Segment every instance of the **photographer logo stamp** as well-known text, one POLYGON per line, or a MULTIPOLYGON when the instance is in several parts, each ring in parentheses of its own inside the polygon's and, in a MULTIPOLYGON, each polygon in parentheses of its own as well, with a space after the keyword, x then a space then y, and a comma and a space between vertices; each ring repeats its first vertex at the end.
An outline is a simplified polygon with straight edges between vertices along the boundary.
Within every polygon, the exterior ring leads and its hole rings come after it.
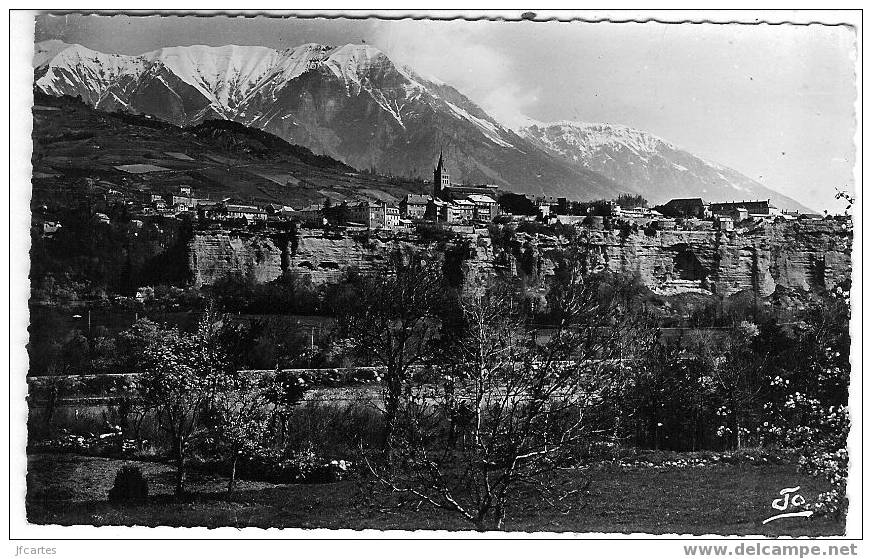
POLYGON ((781 497, 772 501, 771 508, 781 512, 764 520, 761 524, 766 524, 775 520, 794 517, 810 517, 814 512, 810 510, 799 510, 806 502, 805 498, 798 493, 800 486, 783 488, 779 493, 781 497))

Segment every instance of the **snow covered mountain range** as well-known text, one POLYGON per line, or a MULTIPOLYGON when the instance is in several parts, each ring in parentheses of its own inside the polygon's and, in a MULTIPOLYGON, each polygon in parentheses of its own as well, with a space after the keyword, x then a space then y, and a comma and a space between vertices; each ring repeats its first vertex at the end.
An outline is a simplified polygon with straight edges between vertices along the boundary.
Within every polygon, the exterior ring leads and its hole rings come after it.
POLYGON ((624 192, 639 193, 655 203, 678 197, 700 196, 714 201, 771 197, 779 207, 802 208, 799 204, 732 170, 704 161, 649 134, 619 126, 575 123, 533 124, 516 131, 502 125, 453 87, 394 64, 384 53, 369 45, 328 46, 309 43, 282 51, 260 46, 196 46, 169 47, 135 56, 99 52, 79 45, 48 41, 35 45, 35 86, 48 94, 77 96, 98 110, 146 113, 184 127, 210 119, 232 120, 270 132, 291 142, 334 157, 360 169, 375 168, 380 172, 428 178, 440 147, 446 150, 453 181, 496 184, 509 190, 582 199, 609 198, 624 192))
POLYGON ((746 200, 762 198, 771 199, 778 208, 810 210, 791 198, 774 191, 730 168, 700 158, 657 136, 621 125, 563 121, 552 123, 532 123, 520 129, 518 133, 542 149, 606 176, 631 190, 643 193, 650 200, 667 200, 672 198, 699 197, 712 201, 746 200))

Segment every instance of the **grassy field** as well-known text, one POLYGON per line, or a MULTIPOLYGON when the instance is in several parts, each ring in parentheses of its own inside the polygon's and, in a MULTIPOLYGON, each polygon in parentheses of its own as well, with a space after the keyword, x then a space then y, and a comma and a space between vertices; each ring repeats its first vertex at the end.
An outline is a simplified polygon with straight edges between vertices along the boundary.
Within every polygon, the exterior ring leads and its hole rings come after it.
MULTIPOLYGON (((207 526, 405 530, 470 530, 470 526, 457 516, 399 501, 396 497, 371 489, 359 479, 319 485, 276 485, 242 480, 231 500, 225 497, 226 478, 194 472, 189 477, 189 489, 195 494, 181 502, 171 496, 173 470, 159 462, 136 462, 150 483, 150 502, 140 505, 111 505, 105 501, 116 472, 126 461, 64 454, 36 454, 29 456, 27 511, 29 523, 52 524, 207 526)), ((823 482, 798 474, 794 465, 749 462, 692 467, 632 467, 604 464, 584 471, 565 471, 579 486, 591 478, 590 490, 578 496, 575 508, 568 515, 529 499, 508 512, 506 531, 592 532, 674 534, 749 534, 806 536, 843 534, 844 524, 836 520, 796 518, 784 519, 763 525, 761 521, 778 512, 769 507, 782 488, 801 486, 800 493, 809 499, 826 488, 823 482)))

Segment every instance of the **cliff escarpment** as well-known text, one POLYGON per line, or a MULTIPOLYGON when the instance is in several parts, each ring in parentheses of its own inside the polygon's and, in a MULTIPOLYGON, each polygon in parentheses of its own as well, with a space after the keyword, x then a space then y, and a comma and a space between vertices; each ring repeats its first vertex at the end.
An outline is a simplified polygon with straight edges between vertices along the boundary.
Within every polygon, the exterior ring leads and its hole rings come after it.
MULTIPOLYGON (((227 276, 243 276, 260 283, 272 281, 285 273, 295 273, 317 285, 337 281, 346 270, 355 269, 364 273, 378 269, 392 251, 410 249, 445 253, 444 243, 424 240, 415 235, 404 234, 330 233, 314 229, 304 229, 294 234, 260 234, 225 231, 197 232, 189 242, 188 261, 194 284, 198 286, 207 285, 227 276)), ((453 244, 467 243, 468 249, 461 264, 466 279, 492 272, 493 252, 487 230, 479 229, 458 238, 453 244)))
MULTIPOLYGON (((574 243, 587 252, 594 267, 634 276, 654 291, 665 294, 695 291, 723 296, 750 290, 764 296, 772 294, 777 286, 805 291, 831 287, 850 276, 852 235, 850 223, 828 220, 820 221, 761 224, 749 229, 732 231, 703 229, 649 230, 602 230, 579 228, 574 239, 538 234, 514 233, 493 240, 488 229, 471 229, 453 240, 452 244, 466 243, 463 270, 467 280, 489 274, 508 274, 536 283, 552 275, 561 252, 574 243)), ((436 246, 413 235, 328 234, 319 230, 303 230, 293 236, 216 231, 195 233, 189 244, 189 264, 195 285, 209 284, 227 275, 242 275, 260 282, 269 282, 287 272, 295 272, 317 284, 336 281, 344 271, 353 268, 364 272, 377 269, 391 250, 402 247, 432 250, 436 246)))

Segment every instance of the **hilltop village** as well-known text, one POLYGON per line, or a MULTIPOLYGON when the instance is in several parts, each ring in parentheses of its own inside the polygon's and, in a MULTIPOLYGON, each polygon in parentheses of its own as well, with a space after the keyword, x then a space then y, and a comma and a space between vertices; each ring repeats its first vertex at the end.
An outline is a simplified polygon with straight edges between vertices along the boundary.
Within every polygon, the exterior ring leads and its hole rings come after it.
POLYGON ((850 265, 851 221, 845 216, 825 216, 780 210, 768 200, 731 200, 677 199, 655 206, 636 194, 590 201, 512 192, 493 184, 467 184, 453 180, 463 163, 436 151, 427 179, 390 176, 371 169, 361 171, 265 133, 224 121, 212 121, 182 130, 147 116, 99 112, 71 99, 42 97, 34 108, 35 130, 31 242, 32 304, 72 308, 148 302, 151 293, 164 293, 156 299, 166 308, 187 308, 208 289, 233 277, 264 285, 292 275, 315 286, 338 283, 348 271, 376 269, 396 247, 434 251, 434 257, 455 259, 457 274, 472 282, 495 274, 518 279, 539 298, 566 248, 585 246, 594 267, 637 278, 645 287, 661 294, 690 293, 721 297, 748 291, 766 297, 779 286, 809 291, 831 287, 845 277, 850 265))
MULTIPOLYGON (((650 227, 662 230, 687 228, 697 230, 708 227, 717 230, 731 231, 738 226, 747 226, 764 222, 787 222, 797 220, 824 220, 824 215, 777 209, 769 200, 749 200, 709 202, 701 198, 674 199, 653 208, 640 196, 625 195, 616 200, 585 202, 570 200, 564 197, 542 196, 505 192, 495 185, 466 185, 452 182, 444 156, 440 153, 433 175, 432 188, 429 194, 410 193, 399 199, 383 192, 375 199, 364 194, 354 199, 335 200, 325 196, 322 202, 299 207, 273 203, 257 204, 229 197, 218 200, 203 197, 188 184, 158 189, 146 187, 135 191, 132 199, 125 199, 121 191, 90 180, 89 188, 97 192, 96 201, 109 202, 120 199, 135 222, 154 218, 175 219, 205 228, 228 227, 261 229, 265 226, 295 223, 304 228, 333 228, 410 232, 423 221, 464 230, 464 226, 533 221, 549 225, 559 224, 598 229, 628 225, 650 227)), ((119 171, 136 175, 162 171, 147 165, 116 165, 119 171)), ((42 234, 51 236, 64 225, 58 220, 42 219, 42 234)), ((110 223, 107 213, 95 211, 92 218, 97 222, 110 223)))

